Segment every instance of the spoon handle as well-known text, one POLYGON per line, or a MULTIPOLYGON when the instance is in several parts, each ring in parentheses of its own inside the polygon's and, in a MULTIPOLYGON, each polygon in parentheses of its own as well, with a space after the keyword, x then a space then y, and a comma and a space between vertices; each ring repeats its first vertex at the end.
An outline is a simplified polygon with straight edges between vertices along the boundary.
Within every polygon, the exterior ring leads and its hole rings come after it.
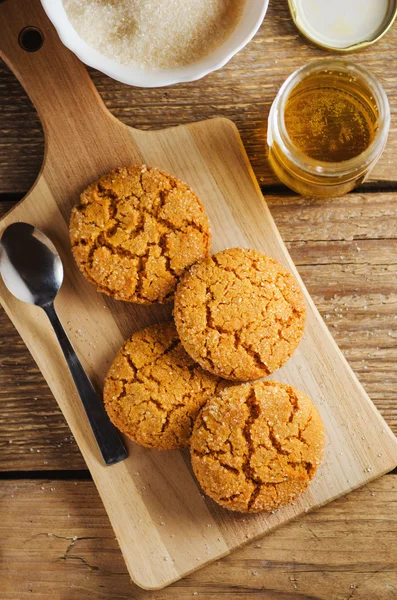
POLYGON ((83 368, 78 358, 56 313, 53 303, 43 307, 52 325, 61 347, 89 421, 105 463, 111 465, 121 461, 127 457, 128 453, 122 442, 116 429, 110 421, 103 405, 91 382, 83 368))

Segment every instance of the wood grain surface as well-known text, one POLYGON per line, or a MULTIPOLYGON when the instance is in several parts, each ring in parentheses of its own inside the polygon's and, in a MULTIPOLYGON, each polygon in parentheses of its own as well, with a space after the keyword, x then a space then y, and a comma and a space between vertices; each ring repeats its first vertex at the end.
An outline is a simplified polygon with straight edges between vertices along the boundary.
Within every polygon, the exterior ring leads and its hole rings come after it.
MULTIPOLYGON (((128 87, 91 70, 90 73, 106 105, 119 119, 129 125, 147 130, 178 125, 218 116, 231 118, 237 125, 260 184, 277 184, 267 162, 265 149, 266 121, 270 106, 281 84, 292 71, 313 59, 325 57, 331 54, 307 43, 297 31, 289 15, 287 0, 271 0, 268 13, 259 32, 247 47, 236 56, 221 70, 197 82, 150 90, 128 87)), ((44 150, 43 135, 39 121, 32 106, 13 75, 3 65, 0 74, 0 102, 3 108, 0 117, 0 129, 2 133, 0 140, 0 192, 25 192, 34 181, 40 167, 44 150)), ((392 128, 388 145, 372 176, 374 181, 396 181, 397 175, 394 167, 397 157, 397 129, 395 118, 397 111, 397 93, 395 67, 397 56, 397 23, 387 35, 375 46, 348 57, 369 68, 381 81, 390 99, 392 114, 392 128)))
MULTIPOLYGON (((84 597, 103 600, 119 598, 158 600, 193 598, 244 600, 255 597, 265 600, 394 600, 397 594, 396 535, 396 475, 388 476, 256 542, 159 593, 142 592, 131 583, 108 520, 92 482, 28 481, 35 471, 53 470, 56 477, 73 477, 73 470, 85 469, 85 463, 52 394, 14 327, 0 308, 0 471, 0 479, 17 470, 26 481, 0 482, 0 600, 22 600, 26 598, 74 600, 84 597), (47 534, 60 534, 65 540, 47 534)), ((397 290, 397 193, 395 155, 397 97, 394 68, 397 55, 397 24, 380 44, 349 57, 370 68, 379 76, 391 100, 392 117, 391 143, 373 175, 374 183, 370 190, 330 202, 309 201, 293 196, 266 195, 267 203, 304 281, 334 337, 371 398, 397 434, 396 374, 397 354, 396 300, 397 290), (377 193, 387 187, 391 193, 377 193)), ((284 0, 272 0, 268 15, 256 39, 225 68, 199 82, 155 90, 130 89, 97 72, 89 71, 108 108, 126 124, 146 129, 155 129, 221 115, 236 121, 261 184, 274 184, 263 152, 266 117, 277 88, 295 67, 328 54, 306 44, 290 23, 284 0)), ((29 190, 40 168, 44 149, 42 129, 38 117, 20 84, 3 64, 0 68, 0 215, 11 207, 8 197, 16 199, 29 190)))
MULTIPOLYGON (((156 132, 145 132, 131 129, 117 121, 104 108, 82 65, 60 42, 37 0, 27 5, 20 0, 0 5, 1 16, 10 22, 1 42, 3 54, 24 85, 38 110, 46 132, 46 155, 39 179, 26 198, 1 221, 1 229, 18 220, 35 224, 55 242, 64 263, 65 280, 56 303, 57 311, 73 340, 76 351, 94 382, 100 386, 107 369, 123 339, 146 324, 167 318, 171 311, 158 307, 148 308, 114 302, 100 296, 78 273, 71 255, 68 228, 70 211, 81 190, 100 174, 120 164, 143 162, 157 166, 185 180, 197 192, 208 212, 213 234, 213 251, 232 246, 254 247, 279 260, 300 278, 281 239, 254 178, 235 126, 227 119, 215 119, 156 132), (32 22, 43 31, 45 42, 37 53, 25 53, 18 44, 18 31, 32 22)), ((295 354, 277 374, 277 379, 296 386, 314 400, 320 410, 327 433, 327 447, 324 461, 309 490, 296 501, 272 514, 253 515, 246 519, 223 510, 204 499, 187 465, 188 457, 177 453, 152 453, 129 443, 130 455, 127 460, 107 468, 103 464, 68 370, 43 312, 12 297, 1 283, 0 290, 1 303, 17 328, 45 377, 77 441, 104 503, 117 536, 132 579, 145 589, 158 589, 228 553, 245 542, 354 489, 394 468, 397 463, 397 442, 350 369, 317 311, 310 296, 306 293, 307 319, 304 338, 295 354), (139 538, 139 546, 130 542, 139 538)))
POLYGON ((289 600, 395 600, 397 593, 397 476, 387 476, 379 480, 247 546, 161 591, 153 593, 143 591, 131 583, 109 521, 92 482, 79 481, 4 481, 0 483, 0 552, 2 559, 0 598, 4 600, 163 600, 289 600))

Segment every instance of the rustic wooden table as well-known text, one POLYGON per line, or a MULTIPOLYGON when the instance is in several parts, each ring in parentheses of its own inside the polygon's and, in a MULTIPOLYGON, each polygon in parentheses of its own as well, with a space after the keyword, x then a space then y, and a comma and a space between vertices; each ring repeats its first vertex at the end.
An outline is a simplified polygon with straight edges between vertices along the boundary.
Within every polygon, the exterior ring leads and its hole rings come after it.
MULTIPOLYGON (((106 515, 78 449, 47 386, 7 316, 0 311, 0 600, 48 599, 55 600, 96 599, 184 600, 193 596, 210 600, 243 600, 253 597, 269 600, 382 600, 397 599, 397 474, 391 474, 306 517, 159 592, 144 592, 131 583, 106 515)), ((368 184, 355 193, 336 200, 318 201, 299 198, 281 187, 270 172, 265 153, 266 120, 270 105, 280 84, 293 69, 325 53, 307 44, 297 33, 289 17, 285 2, 273 1, 262 28, 253 41, 221 71, 195 83, 151 90, 129 88, 93 71, 92 76, 108 108, 125 123, 143 128, 159 128, 221 115, 232 118, 238 126, 271 211, 310 292, 344 354, 391 427, 397 432, 397 312, 397 135, 396 123, 397 97, 395 67, 397 59, 397 24, 379 44, 351 57, 372 70, 379 77, 390 98, 393 120, 389 143, 368 184)), ((44 150, 42 130, 34 109, 15 77, 1 64, 0 69, 0 214, 4 214, 32 185, 39 170, 44 150)))

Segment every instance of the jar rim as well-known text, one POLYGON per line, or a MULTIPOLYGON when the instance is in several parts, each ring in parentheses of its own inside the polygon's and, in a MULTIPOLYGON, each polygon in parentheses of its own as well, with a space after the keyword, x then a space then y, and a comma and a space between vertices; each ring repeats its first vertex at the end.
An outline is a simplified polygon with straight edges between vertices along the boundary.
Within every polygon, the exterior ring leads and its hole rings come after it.
POLYGON ((371 72, 354 62, 336 58, 327 58, 313 61, 293 72, 282 85, 273 104, 270 112, 269 119, 273 127, 269 128, 269 135, 273 135, 282 152, 287 156, 289 160, 305 172, 326 177, 345 176, 352 174, 357 174, 357 170, 365 171, 368 167, 378 156, 385 146, 390 126, 390 106, 386 93, 378 80, 371 72), (359 76, 370 90, 376 101, 378 112, 378 128, 374 138, 368 147, 362 152, 356 156, 347 160, 338 162, 327 162, 314 159, 305 154, 292 142, 286 127, 284 118, 286 102, 295 87, 310 74, 327 70, 332 68, 359 76))

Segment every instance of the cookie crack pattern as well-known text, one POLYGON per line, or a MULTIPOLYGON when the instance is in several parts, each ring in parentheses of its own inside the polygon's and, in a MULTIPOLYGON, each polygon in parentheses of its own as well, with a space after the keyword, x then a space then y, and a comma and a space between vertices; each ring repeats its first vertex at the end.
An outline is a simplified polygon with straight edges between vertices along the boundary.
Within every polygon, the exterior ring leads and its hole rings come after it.
POLYGON ((187 268, 209 253, 210 237, 208 221, 199 199, 185 184, 157 170, 139 166, 116 170, 93 184, 82 194, 80 204, 73 209, 70 226, 71 242, 74 256, 80 269, 89 281, 97 286, 98 290, 119 299, 141 303, 167 302, 172 299, 177 281, 187 268))
POLYGON ((307 421, 303 429, 299 426, 298 429, 298 438, 303 444, 307 445, 307 443, 303 437, 303 435, 308 427, 311 423, 313 418, 312 414, 307 421))
MULTIPOLYGON (((160 360, 164 356, 165 356, 171 352, 176 348, 181 345, 179 339, 174 339, 169 342, 165 347, 163 346, 162 352, 160 356, 153 355, 154 346, 147 342, 147 350, 148 356, 145 362, 145 367, 153 365, 160 360)), ((120 352, 134 372, 135 377, 138 371, 138 368, 132 359, 131 353, 127 351, 124 345, 120 352)), ((144 344, 143 340, 140 341, 144 344)), ((169 326, 172 326, 171 322, 169 326)))
POLYGON ((255 474, 251 466, 251 460, 255 450, 254 443, 251 434, 251 429, 253 424, 259 417, 261 413, 260 407, 256 400, 255 390, 253 388, 250 394, 246 401, 246 405, 249 410, 248 418, 247 419, 242 432, 247 444, 247 454, 244 462, 242 466, 242 469, 248 482, 252 482, 255 486, 248 503, 248 510, 250 510, 261 490, 262 482, 255 474))
POLYGON ((204 490, 215 500, 230 509, 246 512, 256 512, 262 510, 275 510, 280 506, 291 501, 309 485, 323 456, 324 446, 324 433, 321 418, 317 410, 307 397, 290 386, 270 381, 262 381, 240 386, 232 386, 227 388, 204 407, 194 427, 191 443, 192 463, 194 471, 204 490))
POLYGON ((167 248, 167 239, 166 241, 167 234, 163 234, 160 239, 158 245, 161 249, 165 260, 166 268, 175 278, 176 280, 180 275, 180 273, 172 267, 172 257, 171 257, 167 248))
POLYGON ((221 450, 215 451, 207 448, 207 452, 195 450, 191 451, 193 455, 200 458, 206 458, 206 460, 216 461, 217 463, 225 469, 235 474, 239 475, 240 472, 238 468, 232 466, 226 462, 222 461, 220 457, 227 455, 227 453, 221 450))
MULTIPOLYGON (((203 358, 204 360, 202 366, 212 372, 216 372, 216 361, 213 360, 212 355, 211 349, 209 347, 209 343, 210 343, 208 338, 207 337, 204 341, 204 346, 205 350, 203 358)), ((200 356, 196 358, 199 362, 200 356)))
POLYGON ((235 493, 227 497, 220 497, 219 500, 225 502, 225 503, 228 502, 238 499, 243 494, 239 493, 235 493))
POLYGON ((283 448, 282 444, 275 433, 273 428, 268 420, 266 421, 268 428, 268 436, 271 443, 277 452, 278 453, 287 456, 291 454, 283 448))
POLYGON ((292 408, 290 416, 288 420, 288 423, 292 423, 295 417, 299 410, 299 402, 298 397, 293 388, 289 388, 289 399, 291 404, 291 408, 292 408))
MULTIPOLYGON (((308 449, 308 442, 303 438, 303 434, 309 426, 313 418, 312 413, 307 420, 303 428, 298 424, 298 436, 285 436, 282 441, 275 432, 274 428, 271 422, 267 418, 266 422, 268 429, 269 440, 279 455, 291 456, 292 452, 285 449, 283 445, 283 441, 290 441, 294 439, 299 441, 304 446, 308 449)), ((288 400, 291 406, 291 412, 287 424, 292 424, 295 417, 299 411, 299 399, 293 388, 289 387, 287 391, 288 393, 288 400)), ((310 478, 314 468, 316 467, 309 461, 302 460, 302 453, 300 453, 301 457, 301 461, 299 462, 288 459, 286 464, 290 467, 296 467, 303 466, 310 478)))
POLYGON ((163 449, 174 449, 188 446, 195 419, 202 406, 214 395, 221 384, 220 379, 203 371, 186 353, 180 342, 173 321, 149 327, 136 333, 126 342, 117 355, 110 368, 105 381, 104 397, 105 405, 110 417, 116 426, 135 441, 147 447, 163 449))
POLYGON ((222 251, 195 266, 181 282, 176 295, 174 312, 177 328, 182 342, 187 349, 203 367, 227 379, 243 381, 258 379, 266 376, 282 366, 295 350, 303 333, 305 317, 305 305, 303 296, 293 276, 282 265, 254 250, 237 248, 222 251))
POLYGON ((214 265, 215 265, 221 270, 231 273, 240 281, 244 283, 246 281, 247 277, 242 277, 239 273, 237 269, 221 264, 217 255, 213 255, 211 258, 214 265))
POLYGON ((260 353, 254 350, 250 345, 244 344, 240 342, 240 344, 239 344, 247 353, 253 360, 258 369, 262 370, 264 372, 265 376, 270 374, 272 372, 271 371, 268 366, 262 359, 260 353))

